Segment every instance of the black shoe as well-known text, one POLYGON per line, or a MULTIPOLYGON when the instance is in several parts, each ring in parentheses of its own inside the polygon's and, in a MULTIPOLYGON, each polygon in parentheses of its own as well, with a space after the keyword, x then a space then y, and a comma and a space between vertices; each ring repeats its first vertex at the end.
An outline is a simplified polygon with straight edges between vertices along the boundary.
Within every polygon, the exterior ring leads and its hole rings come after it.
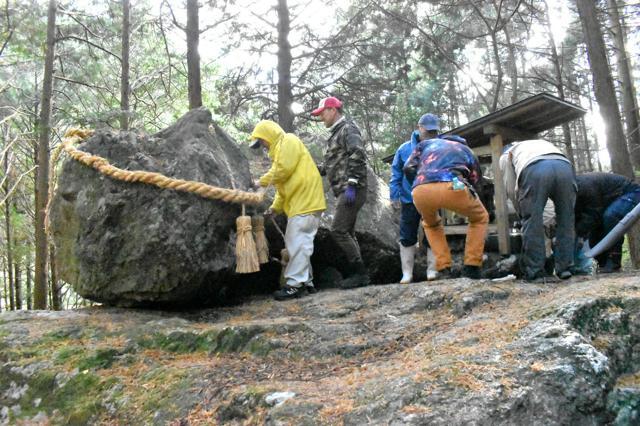
POLYGON ((598 269, 598 272, 603 274, 619 272, 621 269, 621 265, 615 262, 608 258, 604 266, 604 267, 598 269))
POLYGON ((548 284, 555 283, 559 282, 559 280, 556 276, 550 275, 546 276, 536 275, 537 276, 526 278, 525 277, 525 281, 528 283, 535 284, 548 284))
POLYGON ((462 273, 462 276, 465 277, 472 279, 481 279, 481 270, 479 266, 468 265, 464 265, 462 273))
POLYGON ((284 287, 276 291, 273 295, 276 301, 282 301, 301 297, 305 295, 306 291, 304 287, 294 287, 286 285, 284 287))
POLYGON ((355 274, 343 279, 340 283, 340 288, 345 289, 349 289, 366 286, 370 284, 370 280, 367 274, 355 274))
POLYGON ((310 285, 305 285, 305 288, 308 294, 315 294, 319 291, 314 287, 316 286, 310 285))
POLYGON ((561 280, 566 280, 571 278, 572 277, 572 273, 568 270, 566 270, 559 273, 558 276, 561 280))
POLYGON ((436 280, 453 279, 458 278, 462 275, 462 271, 459 267, 451 268, 453 267, 448 267, 438 271, 437 272, 436 280))
POLYGON ((343 280, 340 283, 340 288, 345 289, 350 289, 358 287, 366 286, 370 284, 370 280, 367 269, 365 265, 362 260, 358 260, 357 262, 351 263, 347 269, 347 273, 343 280))
POLYGON ((448 267, 441 270, 437 271, 436 280, 441 280, 453 278, 451 269, 452 268, 448 267))

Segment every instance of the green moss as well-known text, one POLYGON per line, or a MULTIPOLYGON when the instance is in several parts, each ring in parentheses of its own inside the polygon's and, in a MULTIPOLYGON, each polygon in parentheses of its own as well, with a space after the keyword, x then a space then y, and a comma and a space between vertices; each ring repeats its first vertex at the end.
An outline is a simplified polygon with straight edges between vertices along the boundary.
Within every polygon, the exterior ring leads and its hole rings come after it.
POLYGON ((629 328, 628 318, 625 314, 620 321, 613 322, 609 320, 609 313, 612 311, 618 311, 624 314, 625 304, 621 299, 617 298, 599 300, 592 305, 585 306, 578 310, 571 324, 583 334, 590 334, 594 335, 602 333, 611 333, 619 335, 629 335, 629 328))
POLYGON ((245 350, 248 352, 258 356, 265 356, 274 348, 269 342, 264 339, 260 339, 254 338, 246 345, 245 350))
POLYGON ((84 325, 72 325, 70 326, 65 326, 57 330, 48 333, 42 336, 39 343, 48 343, 63 342, 67 340, 78 340, 88 338, 99 338, 106 337, 113 334, 107 332, 103 329, 99 327, 95 327, 84 325))
POLYGON ((238 329, 230 327, 229 328, 225 328, 218 334, 216 352, 238 352, 246 345, 252 336, 249 334, 247 329, 238 329))
POLYGON ((248 419, 255 411, 257 407, 265 407, 264 396, 269 392, 263 388, 249 387, 244 393, 236 395, 232 398, 230 402, 221 405, 217 413, 217 420, 222 424, 241 421, 248 419))
POLYGON ((7 361, 8 357, 9 350, 9 346, 5 339, 8 336, 8 332, 4 330, 0 329, 0 361, 5 362, 7 361))
POLYGON ((104 410, 100 402, 104 400, 103 393, 116 383, 116 379, 103 379, 96 375, 89 373, 81 373, 72 377, 61 387, 57 387, 54 372, 50 371, 43 371, 31 377, 28 383, 29 388, 21 401, 22 415, 25 419, 43 411, 51 415, 56 409, 62 417, 61 423, 68 425, 83 425, 89 423, 93 417, 98 415, 104 410), (41 399, 41 404, 36 408, 33 403, 36 399, 41 399))
POLYGON ((66 340, 73 338, 78 338, 82 336, 82 330, 78 327, 72 327, 54 331, 46 334, 39 340, 43 343, 47 343, 59 341, 66 340))
POLYGON ((82 371, 90 369, 101 369, 110 368, 115 361, 115 357, 119 355, 118 351, 114 349, 98 349, 94 354, 87 357, 81 360, 78 365, 78 368, 82 371))
POLYGON ((141 347, 149 349, 160 349, 171 352, 178 353, 190 353, 204 351, 211 353, 229 353, 246 351, 258 355, 265 355, 272 350, 272 345, 265 339, 257 335, 259 330, 253 329, 228 327, 221 330, 210 330, 200 333, 176 331, 167 334, 157 333, 140 339, 138 343, 141 347))
POLYGON ((236 352, 246 351, 258 355, 265 355, 270 352, 273 347, 264 337, 259 334, 263 331, 259 328, 241 328, 229 327, 221 330, 217 337, 217 344, 214 351, 219 353, 236 352))
POLYGON ((179 353, 188 353, 206 350, 211 343, 210 335, 206 334, 199 334, 187 332, 181 332, 175 331, 167 335, 160 333, 156 333, 150 337, 146 337, 139 341, 140 346, 151 349, 162 349, 170 352, 179 353))
POLYGON ((58 365, 73 362, 75 358, 80 357, 84 355, 84 349, 80 347, 76 346, 67 346, 59 349, 54 355, 54 364, 58 365))
POLYGON ((193 386, 193 380, 184 369, 168 368, 157 368, 142 376, 140 381, 152 391, 137 393, 131 403, 136 407, 141 407, 136 413, 131 412, 132 422, 137 424, 166 423, 173 419, 183 416, 196 404, 201 401, 190 390, 193 386))

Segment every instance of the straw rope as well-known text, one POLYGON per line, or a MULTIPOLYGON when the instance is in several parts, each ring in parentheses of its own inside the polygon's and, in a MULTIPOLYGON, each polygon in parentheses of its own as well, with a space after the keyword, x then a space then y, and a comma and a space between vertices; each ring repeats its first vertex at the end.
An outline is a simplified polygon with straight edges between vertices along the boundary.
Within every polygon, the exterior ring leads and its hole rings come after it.
POLYGON ((62 148, 69 156, 85 165, 93 168, 105 175, 117 180, 128 182, 141 182, 161 188, 193 193, 205 198, 219 200, 230 203, 249 204, 256 205, 262 203, 264 196, 263 192, 256 193, 217 187, 200 182, 171 178, 158 173, 138 170, 134 171, 124 170, 111 165, 106 159, 77 149, 74 145, 78 142, 92 135, 94 131, 83 129, 69 129, 63 139, 62 148))

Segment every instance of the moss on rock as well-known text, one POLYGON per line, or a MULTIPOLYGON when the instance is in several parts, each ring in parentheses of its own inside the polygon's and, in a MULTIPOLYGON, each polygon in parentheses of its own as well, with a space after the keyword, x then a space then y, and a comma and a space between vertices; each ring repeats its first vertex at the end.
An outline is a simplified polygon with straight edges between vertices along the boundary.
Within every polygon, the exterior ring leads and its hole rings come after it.
POLYGON ((158 333, 140 338, 138 343, 141 347, 149 349, 161 349, 169 352, 180 353, 190 353, 203 351, 211 353, 223 353, 248 352, 262 356, 270 352, 273 346, 267 339, 259 335, 263 331, 258 327, 241 328, 237 327, 227 327, 220 330, 209 330, 202 332, 173 331, 168 334, 158 333))

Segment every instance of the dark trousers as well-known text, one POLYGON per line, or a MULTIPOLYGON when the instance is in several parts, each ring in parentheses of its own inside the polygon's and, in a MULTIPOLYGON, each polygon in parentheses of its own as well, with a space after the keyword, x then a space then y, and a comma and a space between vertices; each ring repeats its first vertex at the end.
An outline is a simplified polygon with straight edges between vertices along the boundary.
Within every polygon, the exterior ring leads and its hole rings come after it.
POLYGON ((526 167, 519 176, 518 201, 522 222, 523 244, 521 260, 521 269, 526 279, 533 279, 544 275, 545 251, 543 216, 543 211, 548 199, 552 200, 555 206, 556 225, 556 239, 554 247, 554 255, 556 274, 568 270, 573 266, 574 245, 575 241, 574 218, 574 210, 576 195, 576 189, 575 176, 571 165, 563 160, 540 160, 526 167))
MULTIPOLYGON (((592 232, 590 240, 590 246, 593 247, 613 229, 623 217, 632 210, 640 201, 640 191, 634 191, 626 194, 619 197, 615 200, 605 209, 602 220, 602 226, 592 232)), ((621 238, 608 250, 596 257, 599 266, 604 267, 608 260, 612 267, 619 268, 621 265, 622 249, 624 238, 621 238)))
MULTIPOLYGON (((421 215, 413 203, 402 203, 401 206, 400 231, 400 244, 404 247, 409 247, 415 245, 418 240, 418 233, 421 220, 421 215)), ((428 243, 425 236, 422 243, 426 247, 428 247, 428 243)))
POLYGON ((343 191, 337 198, 337 204, 334 219, 332 224, 331 233, 335 241, 344 254, 344 260, 350 264, 361 262, 362 260, 360 249, 355 233, 355 227, 358 213, 366 201, 366 188, 357 188, 356 197, 355 202, 351 205, 346 204, 343 191))

